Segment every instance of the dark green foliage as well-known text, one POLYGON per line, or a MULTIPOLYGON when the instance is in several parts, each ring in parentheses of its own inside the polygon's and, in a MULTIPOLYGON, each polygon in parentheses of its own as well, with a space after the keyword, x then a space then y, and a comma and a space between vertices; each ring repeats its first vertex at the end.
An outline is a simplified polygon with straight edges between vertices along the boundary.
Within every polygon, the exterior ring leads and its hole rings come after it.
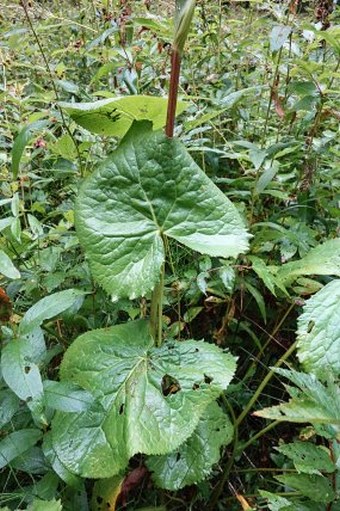
MULTIPOLYGON (((120 186, 108 168, 117 163, 119 178, 127 176, 130 166, 120 162, 127 139, 109 159, 134 120, 151 120, 157 130, 164 126, 168 87, 169 45, 173 39, 172 2, 148 1, 21 2, 17 5, 5 0, 0 17, 0 104, 0 307, 1 341, 0 408, 0 510, 88 511, 118 499, 118 509, 154 511, 223 510, 337 511, 339 504, 339 279, 340 274, 339 221, 339 7, 328 13, 325 2, 284 2, 214 2, 198 0, 193 23, 183 55, 176 137, 180 138, 148 167, 154 149, 168 143, 162 134, 140 133, 131 176, 142 176, 140 187, 120 186), (107 182, 99 191, 110 201, 100 200, 107 226, 126 224, 124 235, 110 250, 117 265, 101 281, 94 267, 99 258, 88 227, 99 212, 97 188, 99 172, 107 182), (162 325, 168 341, 156 349, 141 326, 150 313, 150 295, 165 259, 162 325), (140 264, 141 246, 124 249, 125 237, 134 233, 135 219, 144 221, 143 237, 159 244, 146 274, 127 272, 123 280, 115 277, 123 267, 140 264), (185 208, 202 214, 189 233, 184 213, 177 216, 178 194, 185 208), (80 476, 110 477, 113 465, 121 471, 113 482, 95 483, 80 476), (176 356, 158 365, 156 353, 176 344, 176 356), (229 233, 232 223, 240 237, 232 247, 216 237, 229 233), (115 347, 106 344, 107 332, 124 329, 115 347), (148 414, 143 407, 152 393, 156 394, 160 405, 148 414), (117 385, 122 383, 129 409, 116 402, 117 385), (89 452, 76 456, 80 437, 88 441, 89 452), (144 208, 140 189, 152 196, 150 210, 144 208), (124 419, 101 426, 108 413, 124 419), (176 154, 178 158, 174 183, 168 180, 176 154), (82 468, 93 455, 97 472, 82 468), (187 239, 203 229, 210 239, 187 239), (75 199, 81 186, 76 217, 79 240, 75 228, 75 199), (200 360, 192 354, 196 344, 203 347, 200 360), (95 360, 110 377, 107 381, 93 364, 95 360), (164 211, 174 214, 163 230, 164 211), (189 167, 193 173, 187 183, 182 178, 189 167), (252 235, 249 252, 244 225, 252 235), (159 181, 149 180, 157 165, 159 181), (96 200, 87 198, 82 209, 82 200, 89 190, 96 200), (277 369, 289 359, 290 369, 277 369), (118 300, 113 303, 101 286, 118 300), (94 450, 103 445, 102 459, 94 450)), ((176 41, 181 46, 189 27, 184 23, 176 41)))

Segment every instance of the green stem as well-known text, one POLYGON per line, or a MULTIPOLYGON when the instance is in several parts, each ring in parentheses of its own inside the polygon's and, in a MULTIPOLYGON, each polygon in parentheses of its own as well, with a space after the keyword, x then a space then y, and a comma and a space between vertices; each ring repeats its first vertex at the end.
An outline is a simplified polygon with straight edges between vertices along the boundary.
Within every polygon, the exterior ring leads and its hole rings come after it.
POLYGON ((153 291, 151 301, 150 321, 151 327, 151 333, 157 347, 160 347, 162 343, 162 323, 163 301, 164 279, 164 263, 161 268, 160 279, 153 291))
POLYGON ((217 507, 217 503, 220 496, 223 490, 224 486, 228 479, 236 457, 239 437, 238 432, 238 427, 235 414, 233 408, 224 394, 223 393, 221 397, 224 404, 228 410, 231 416, 232 421, 234 428, 234 435, 233 442, 232 451, 223 471, 222 477, 213 492, 208 506, 206 511, 215 511, 217 507))
POLYGON ((274 367, 268 373, 261 383, 248 403, 241 414, 239 416, 236 421, 236 424, 239 426, 243 421, 249 412, 253 407, 264 389, 275 374, 274 368, 280 367, 289 357, 295 350, 297 345, 297 341, 295 341, 282 357, 277 361, 274 367))
POLYGON ((248 440, 245 444, 241 444, 238 449, 243 451, 256 441, 259 438, 282 422, 277 420, 272 422, 262 429, 248 440))

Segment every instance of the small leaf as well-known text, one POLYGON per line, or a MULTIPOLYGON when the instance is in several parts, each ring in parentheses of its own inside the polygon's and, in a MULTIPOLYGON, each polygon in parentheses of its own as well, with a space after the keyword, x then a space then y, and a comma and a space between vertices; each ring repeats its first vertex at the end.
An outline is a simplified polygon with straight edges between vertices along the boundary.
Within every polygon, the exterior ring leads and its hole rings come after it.
POLYGON ((236 209, 226 197, 210 180, 196 164, 179 141, 151 131, 149 123, 135 123, 118 148, 84 183, 78 197, 75 210, 77 231, 80 241, 85 249, 94 277, 114 299, 128 297, 132 299, 145 294, 153 289, 159 278, 160 270, 165 258, 164 237, 170 237, 196 251, 213 256, 234 257, 247 250, 249 236, 236 209))
POLYGON ((328 240, 309 251, 306 256, 299 260, 290 262, 283 265, 278 270, 277 275, 284 285, 288 285, 298 277, 302 275, 334 275, 340 277, 340 238, 328 240))
POLYGON ((273 477, 283 484, 299 491, 305 496, 316 502, 320 502, 325 504, 334 500, 336 496, 329 479, 323 476, 303 474, 286 474, 273 477))
POLYGON ((91 511, 115 511, 116 507, 117 501, 121 492, 122 487, 125 476, 123 475, 118 475, 108 479, 102 479, 95 482, 93 489, 91 504, 91 511))
POLYGON ((31 231, 34 236, 34 240, 35 239, 43 235, 44 233, 43 228, 41 224, 33 215, 29 214, 27 216, 28 221, 31 231))
POLYGON ((70 289, 58 292, 43 298, 33 305, 26 313, 20 324, 19 329, 20 334, 23 335, 31 332, 41 325, 43 321, 47 320, 59 315, 74 305, 79 300, 81 300, 85 293, 82 291, 74 289, 70 289))
POLYGON ((261 293, 252 285, 249 282, 245 281, 244 284, 245 288, 248 290, 255 300, 256 302, 264 322, 265 324, 266 322, 266 307, 264 299, 261 293))
POLYGON ((46 120, 39 120, 32 123, 27 126, 19 133, 14 142, 12 150, 12 168, 13 178, 16 179, 18 175, 20 162, 24 151, 27 144, 33 137, 36 132, 41 132, 50 122, 46 120))
POLYGON ((280 168, 280 165, 278 161, 275 160, 271 162, 268 162, 268 165, 265 165, 264 171, 261 174, 255 186, 255 191, 257 194, 261 194, 267 187, 269 184, 274 178, 278 172, 280 168))
POLYGON ((169 454, 164 456, 152 456, 148 458, 147 465, 150 471, 153 472, 153 479, 159 487, 173 491, 198 482, 207 477, 210 473, 214 464, 218 462, 220 458, 221 447, 227 445, 232 440, 233 434, 233 427, 228 417, 215 402, 209 405, 200 419, 195 431, 189 439, 177 449, 169 454))
POLYGON ((148 322, 136 321, 87 333, 76 339, 66 353, 61 366, 61 379, 72 381, 84 389, 92 392, 96 399, 95 403, 85 412, 78 414, 68 414, 57 412, 52 424, 53 447, 59 459, 68 470, 84 477, 103 478, 113 476, 125 468, 130 457, 137 453, 154 454, 165 454, 176 448, 192 434, 206 406, 217 398, 228 385, 235 371, 235 358, 209 343, 193 341, 178 342, 166 341, 161 348, 154 348, 148 322), (176 388, 170 388, 166 381, 176 383, 176 388))
POLYGON ((41 377, 38 366, 31 361, 30 352, 30 346, 28 342, 22 339, 13 339, 3 348, 1 358, 1 369, 3 378, 12 391, 21 399, 25 401, 32 412, 38 416, 42 414, 43 406, 43 387, 41 377))
POLYGON ((296 511, 296 509, 294 509, 293 505, 289 500, 285 498, 263 490, 259 490, 260 495, 265 498, 267 499, 268 507, 270 511, 296 511))
POLYGON ((13 217, 8 217, 6 218, 0 219, 0 232, 5 229, 11 225, 13 221, 13 217))
POLYGON ((314 474, 321 475, 321 472, 331 473, 335 471, 336 468, 334 463, 331 458, 330 450, 322 446, 315 445, 309 442, 294 441, 293 443, 281 445, 275 449, 292 460, 297 471, 308 474, 314 474))
POLYGON ((21 276, 20 273, 13 264, 11 260, 7 254, 4 251, 0 250, 0 273, 6 277, 12 279, 20 279, 21 276))
POLYGON ((0 441, 0 469, 6 466, 6 465, 36 444, 42 436, 42 432, 36 429, 24 429, 22 430, 16 431, 10 434, 0 441))
POLYGON ((254 256, 250 256, 249 258, 252 263, 252 268, 255 273, 259 276, 264 283, 266 287, 270 290, 273 295, 276 296, 276 287, 286 294, 288 293, 285 288, 281 282, 279 278, 278 278, 270 271, 270 267, 267 267, 265 263, 261 258, 254 256))
POLYGON ((56 501, 56 500, 47 501, 38 499, 35 499, 32 503, 27 510, 28 511, 62 511, 62 506, 60 500, 56 501))
POLYGON ((37 446, 33 446, 11 462, 11 467, 17 470, 25 472, 29 474, 46 474, 50 470, 50 466, 48 464, 41 448, 37 446))
POLYGON ((66 412, 79 412, 87 410, 94 400, 90 393, 71 383, 65 382, 59 382, 47 380, 43 382, 45 397, 45 401, 46 405, 54 409, 66 412))
MULTIPOLYGON (((60 103, 60 105, 71 117, 76 123, 90 131, 101 135, 121 137, 124 136, 131 126, 134 120, 148 120, 152 122, 154 130, 161 128, 165 125, 167 106, 167 99, 159 97, 132 95, 128 96, 110 98, 88 103, 60 103)), ((177 114, 179 114, 186 108, 185 103, 182 101, 178 103, 177 114)))
POLYGON ((20 401, 16 395, 12 391, 8 389, 3 389, 5 390, 0 390, 0 428, 7 424, 18 410, 20 405, 20 401))
POLYGON ((232 293, 234 289, 236 277, 235 269, 230 266, 223 266, 218 272, 220 278, 225 288, 228 293, 232 293))
POLYGON ((272 30, 270 36, 270 49, 273 53, 281 49, 287 40, 292 31, 291 27, 290 27, 283 25, 277 25, 272 28, 272 30))
POLYGON ((56 80, 56 84, 62 89, 66 92, 77 95, 77 93, 78 95, 80 90, 78 85, 71 81, 65 80, 56 80))
POLYGON ((298 330, 297 334, 298 342, 297 350, 299 359, 307 372, 311 371, 320 378, 326 378, 331 370, 335 376, 340 376, 340 321, 339 314, 340 292, 340 280, 335 280, 329 283, 305 303, 303 313, 298 320, 298 330))

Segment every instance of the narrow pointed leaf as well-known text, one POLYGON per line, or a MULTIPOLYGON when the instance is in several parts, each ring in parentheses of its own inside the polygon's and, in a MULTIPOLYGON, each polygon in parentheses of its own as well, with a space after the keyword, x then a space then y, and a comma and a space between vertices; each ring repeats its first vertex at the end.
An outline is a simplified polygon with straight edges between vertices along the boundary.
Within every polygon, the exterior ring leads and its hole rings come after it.
POLYGON ((175 49, 182 53, 185 44, 190 28, 191 23, 194 13, 196 2, 195 0, 176 0, 175 25, 175 30, 174 45, 175 49))
POLYGON ((297 347, 298 357, 307 372, 312 372, 322 379, 327 378, 329 371, 333 372, 335 376, 340 376, 340 306, 340 280, 334 280, 328 284, 305 303, 303 313, 298 320, 298 345, 297 347))
POLYGON ((12 152, 12 168, 13 178, 16 179, 18 175, 20 166, 20 162, 26 146, 36 133, 41 131, 48 126, 49 122, 48 120, 39 120, 30 124, 23 128, 16 138, 13 145, 12 152))
POLYGON ((202 416, 194 432, 185 443, 179 446, 179 448, 167 455, 161 456, 152 456, 147 461, 147 465, 150 471, 153 472, 153 478, 157 485, 162 488, 174 491, 188 485, 194 484, 206 478, 210 473, 214 464, 219 461, 221 453, 221 447, 228 444, 232 440, 233 434, 233 427, 228 417, 215 402, 209 405, 202 416))
POLYGON ((158 280, 161 266, 164 261, 164 237, 171 237, 192 249, 212 256, 233 257, 247 250, 249 236, 236 209, 220 190, 216 187, 196 164, 179 141, 151 131, 149 123, 136 123, 131 129, 117 150, 85 181, 76 202, 76 225, 79 238, 86 252, 94 277, 113 298, 142 296, 153 289, 158 280))
POLYGON ((94 394, 96 401, 87 411, 79 414, 66 414, 58 412, 52 424, 53 446, 61 462, 72 472, 86 477, 103 478, 113 476, 126 467, 130 457, 139 452, 147 454, 165 454, 175 449, 191 435, 207 405, 216 399, 228 385, 234 373, 236 364, 234 357, 213 345, 195 341, 176 342, 168 341, 160 348, 155 348, 149 330, 149 323, 142 321, 138 321, 88 333, 79 337, 66 352, 61 368, 61 379, 70 380, 94 394))

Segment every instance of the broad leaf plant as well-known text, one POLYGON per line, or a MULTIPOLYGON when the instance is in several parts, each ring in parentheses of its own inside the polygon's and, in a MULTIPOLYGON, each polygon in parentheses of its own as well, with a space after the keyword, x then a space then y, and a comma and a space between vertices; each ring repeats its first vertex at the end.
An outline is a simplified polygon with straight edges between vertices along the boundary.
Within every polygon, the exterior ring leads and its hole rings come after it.
MULTIPOLYGON (((182 342, 169 338, 162 328, 162 307, 163 285, 168 243, 172 239, 194 251, 218 257, 236 257, 247 250, 249 236, 236 208, 196 164, 181 142, 172 136, 178 84, 173 78, 179 71, 179 64, 194 9, 194 1, 180 1, 176 14, 176 32, 173 52, 174 56, 166 133, 157 130, 158 117, 155 125, 136 116, 132 124, 122 117, 123 106, 117 105, 115 120, 111 115, 109 120, 127 132, 117 148, 83 183, 76 202, 75 215, 77 233, 95 279, 113 299, 146 297, 152 292, 150 320, 138 320, 86 333, 77 338, 66 352, 60 370, 61 382, 67 381, 92 394, 94 399, 86 411, 74 412, 56 411, 48 448, 54 452, 57 460, 72 474, 90 478, 109 478, 125 470, 131 457, 138 453, 151 455, 148 465, 160 487, 174 489, 202 480, 220 457, 220 448, 232 440, 232 426, 227 416, 216 403, 216 399, 226 390, 235 372, 236 360, 230 353, 203 341, 189 340, 182 342), (200 458, 198 463, 192 461, 198 453, 200 458)), ((69 108, 71 115, 82 125, 97 132, 122 134, 107 126, 108 117, 100 127, 100 114, 109 101, 96 106, 69 108)))

